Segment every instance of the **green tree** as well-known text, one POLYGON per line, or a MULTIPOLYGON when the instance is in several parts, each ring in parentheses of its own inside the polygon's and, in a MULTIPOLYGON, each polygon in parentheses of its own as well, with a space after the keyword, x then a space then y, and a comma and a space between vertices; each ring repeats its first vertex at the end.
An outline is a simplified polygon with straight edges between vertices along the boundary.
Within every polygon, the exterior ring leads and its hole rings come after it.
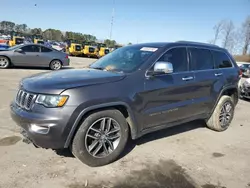
POLYGON ((116 41, 114 40, 106 39, 105 41, 104 39, 104 43, 105 45, 106 43, 107 47, 112 48, 114 48, 116 44, 116 41))
POLYGON ((13 31, 15 27, 15 23, 8 21, 3 21, 1 22, 0 23, 0 30, 4 30, 6 32, 13 31))
POLYGON ((62 32, 60 30, 50 29, 52 28, 45 30, 43 33, 43 35, 44 39, 49 40, 63 41, 63 37, 64 39, 62 32))
POLYGON ((42 35, 42 33, 43 33, 41 28, 33 28, 35 29, 31 29, 30 32, 32 35, 42 35))

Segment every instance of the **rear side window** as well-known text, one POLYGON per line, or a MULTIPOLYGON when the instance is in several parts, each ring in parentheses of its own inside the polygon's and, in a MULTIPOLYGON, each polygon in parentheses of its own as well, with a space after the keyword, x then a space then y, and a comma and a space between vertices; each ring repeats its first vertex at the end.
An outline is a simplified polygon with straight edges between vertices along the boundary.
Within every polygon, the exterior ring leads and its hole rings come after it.
POLYGON ((214 63, 212 55, 210 51, 210 50, 205 49, 193 48, 189 48, 189 50, 191 54, 191 69, 194 70, 205 70, 214 69, 214 63))
POLYGON ((160 61, 168 62, 172 63, 173 67, 173 72, 183 72, 188 71, 188 67, 187 54, 186 48, 178 47, 179 48, 174 48, 167 51, 159 60, 160 61))
POLYGON ((213 54, 216 67, 217 68, 228 68, 232 67, 232 64, 229 57, 223 52, 218 51, 214 51, 212 52, 213 54))
POLYGON ((41 52, 51 52, 52 50, 48 48, 42 46, 41 48, 41 52))

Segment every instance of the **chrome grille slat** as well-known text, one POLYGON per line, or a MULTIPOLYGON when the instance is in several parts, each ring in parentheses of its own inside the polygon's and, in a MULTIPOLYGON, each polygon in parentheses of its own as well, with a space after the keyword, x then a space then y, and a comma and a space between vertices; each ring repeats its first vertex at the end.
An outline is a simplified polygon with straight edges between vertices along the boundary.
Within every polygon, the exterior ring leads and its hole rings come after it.
POLYGON ((31 94, 27 93, 25 98, 24 101, 24 105, 25 109, 28 109, 28 99, 30 95, 31 94))
POLYGON ((23 90, 19 90, 16 96, 16 104, 20 107, 26 110, 30 110, 35 101, 37 95, 27 92, 23 90))

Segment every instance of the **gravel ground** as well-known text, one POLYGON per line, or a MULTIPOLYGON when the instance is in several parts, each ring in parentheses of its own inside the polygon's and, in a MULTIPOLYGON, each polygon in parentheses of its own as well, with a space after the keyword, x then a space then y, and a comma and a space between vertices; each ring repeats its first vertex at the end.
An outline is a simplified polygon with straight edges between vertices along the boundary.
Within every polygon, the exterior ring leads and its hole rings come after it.
MULTIPOLYGON (((72 156, 67 150, 57 151, 36 148, 31 144, 25 143, 19 133, 19 129, 11 119, 9 113, 9 103, 14 97, 19 80, 23 77, 44 71, 50 71, 43 69, 30 69, 20 68, 16 69, 0 70, 0 171, 0 188, 46 188, 50 187, 57 188, 82 188, 86 187, 97 188, 135 188, 139 187, 148 188, 161 188, 166 187, 173 188, 192 187, 213 188, 217 187, 238 188, 245 188, 250 187, 250 124, 250 108, 249 101, 240 100, 237 106, 234 119, 231 126, 227 131, 220 133, 212 131, 204 127, 203 122, 193 122, 147 135, 135 141, 130 142, 123 156, 117 161, 109 165, 103 167, 93 168, 86 166, 72 156)), ((94 61, 94 59, 78 58, 71 58, 71 67, 83 67, 94 61)))

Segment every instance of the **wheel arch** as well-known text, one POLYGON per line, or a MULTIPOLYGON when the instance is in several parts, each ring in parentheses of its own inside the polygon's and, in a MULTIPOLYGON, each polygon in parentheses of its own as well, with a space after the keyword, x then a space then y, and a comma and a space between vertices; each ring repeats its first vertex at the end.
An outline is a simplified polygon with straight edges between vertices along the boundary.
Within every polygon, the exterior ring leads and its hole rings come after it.
POLYGON ((0 56, 5 57, 9 60, 10 64, 12 64, 11 58, 9 56, 5 55, 0 55, 0 56))
POLYGON ((130 135, 132 139, 135 139, 137 136, 137 131, 136 122, 133 114, 131 109, 126 103, 122 102, 112 102, 114 103, 101 104, 88 107, 81 111, 74 122, 74 123, 68 135, 65 143, 64 148, 68 148, 70 145, 77 131, 81 124, 88 115, 95 112, 104 110, 109 109, 115 109, 120 111, 124 116, 129 126, 130 130, 130 135))
POLYGON ((237 86, 228 86, 223 88, 218 96, 216 101, 211 112, 211 114, 213 113, 220 99, 223 95, 226 95, 232 97, 233 101, 235 105, 238 103, 239 91, 237 86))

